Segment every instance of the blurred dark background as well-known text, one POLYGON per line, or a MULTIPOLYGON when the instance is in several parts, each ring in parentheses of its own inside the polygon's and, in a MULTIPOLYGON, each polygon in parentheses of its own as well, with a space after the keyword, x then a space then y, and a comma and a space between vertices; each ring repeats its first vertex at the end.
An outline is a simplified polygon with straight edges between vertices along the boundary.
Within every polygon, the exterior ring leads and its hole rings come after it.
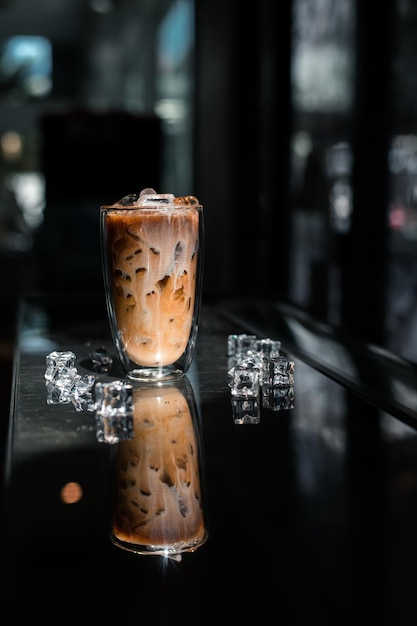
POLYGON ((0 253, 2 288, 0 308, 1 428, 7 425, 16 312, 19 299, 26 291, 101 291, 98 206, 150 186, 161 192, 198 196, 205 208, 205 299, 236 295, 279 299, 294 305, 358 338, 389 348, 398 355, 417 362, 417 60, 417 3, 410 0, 361 1, 353 0, 260 0, 244 6, 236 0, 0 0, 0 253))

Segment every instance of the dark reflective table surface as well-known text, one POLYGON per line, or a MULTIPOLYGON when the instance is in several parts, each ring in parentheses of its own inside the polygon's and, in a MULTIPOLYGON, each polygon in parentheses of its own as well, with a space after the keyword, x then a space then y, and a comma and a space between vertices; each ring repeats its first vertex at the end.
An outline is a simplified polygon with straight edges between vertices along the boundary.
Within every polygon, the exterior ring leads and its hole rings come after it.
POLYGON ((370 345, 338 333, 330 326, 313 320, 305 313, 285 304, 270 301, 237 299, 222 302, 222 311, 229 321, 243 325, 256 334, 277 336, 284 341, 286 348, 296 355, 300 355, 304 361, 351 390, 368 401, 398 417, 402 421, 417 428, 417 365, 403 359, 378 346, 370 345))
POLYGON ((356 346, 276 305, 231 302, 203 304, 195 361, 187 376, 195 396, 202 439, 201 474, 209 539, 194 552, 183 554, 181 561, 129 553, 110 542, 111 506, 110 472, 113 446, 97 441, 94 412, 76 411, 73 404, 48 404, 44 376, 46 355, 55 350, 74 350, 79 374, 94 374, 104 381, 123 377, 116 361, 108 375, 92 371, 91 351, 104 346, 113 354, 102 295, 48 297, 35 294, 26 298, 21 305, 8 450, 5 471, 6 494, 3 544, 7 624, 97 624, 100 620, 148 624, 206 624, 225 620, 230 623, 258 626, 277 624, 330 625, 356 622, 359 616, 368 623, 404 625, 417 623, 417 432, 414 427, 413 368, 371 348, 356 346), (276 411, 261 407, 259 424, 234 424, 226 353, 228 333, 252 332, 282 340, 282 350, 295 361, 294 408, 276 411), (367 362, 384 372, 384 385, 368 377, 367 362), (403 367, 405 392, 402 396, 398 366, 403 367))

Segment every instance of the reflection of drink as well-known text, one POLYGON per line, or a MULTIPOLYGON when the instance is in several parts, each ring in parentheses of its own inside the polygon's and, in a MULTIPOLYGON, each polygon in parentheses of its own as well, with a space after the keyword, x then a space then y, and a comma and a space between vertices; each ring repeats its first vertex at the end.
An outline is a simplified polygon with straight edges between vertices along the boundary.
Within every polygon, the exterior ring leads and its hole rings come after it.
POLYGON ((113 333, 122 363, 130 376, 136 378, 166 378, 183 374, 191 362, 198 320, 201 283, 201 256, 202 208, 194 197, 176 198, 170 194, 147 193, 153 190, 147 190, 139 197, 130 195, 115 205, 102 207, 102 229, 107 301, 113 333))
POLYGON ((200 476, 201 452, 194 398, 188 385, 185 396, 179 386, 165 384, 157 386, 142 386, 134 389, 134 438, 118 443, 115 461, 115 493, 113 503, 112 541, 118 546, 137 553, 177 556, 184 552, 194 551, 207 540, 207 532, 204 519, 200 476))

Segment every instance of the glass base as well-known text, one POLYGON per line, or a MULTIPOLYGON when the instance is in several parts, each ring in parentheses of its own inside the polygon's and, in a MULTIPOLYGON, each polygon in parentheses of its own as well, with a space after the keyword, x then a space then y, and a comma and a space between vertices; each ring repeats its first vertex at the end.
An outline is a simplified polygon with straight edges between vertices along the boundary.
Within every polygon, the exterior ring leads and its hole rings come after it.
POLYGON ((126 374, 131 380, 146 382, 161 382, 181 379, 185 375, 184 371, 176 368, 162 367, 157 368, 153 367, 145 368, 137 368, 127 371, 126 374))

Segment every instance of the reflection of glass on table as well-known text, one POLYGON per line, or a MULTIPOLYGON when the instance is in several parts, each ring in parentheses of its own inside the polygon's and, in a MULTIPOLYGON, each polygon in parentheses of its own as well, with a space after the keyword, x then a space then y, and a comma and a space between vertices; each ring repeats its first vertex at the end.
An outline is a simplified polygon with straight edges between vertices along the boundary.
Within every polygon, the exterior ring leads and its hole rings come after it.
POLYGON ((134 412, 134 436, 132 440, 121 441, 115 448, 113 510, 111 537, 114 544, 126 550, 142 554, 156 554, 180 560, 182 552, 193 552, 207 540, 207 531, 203 508, 201 472, 202 453, 196 404, 189 381, 185 378, 174 383, 134 386, 133 396, 134 412))

